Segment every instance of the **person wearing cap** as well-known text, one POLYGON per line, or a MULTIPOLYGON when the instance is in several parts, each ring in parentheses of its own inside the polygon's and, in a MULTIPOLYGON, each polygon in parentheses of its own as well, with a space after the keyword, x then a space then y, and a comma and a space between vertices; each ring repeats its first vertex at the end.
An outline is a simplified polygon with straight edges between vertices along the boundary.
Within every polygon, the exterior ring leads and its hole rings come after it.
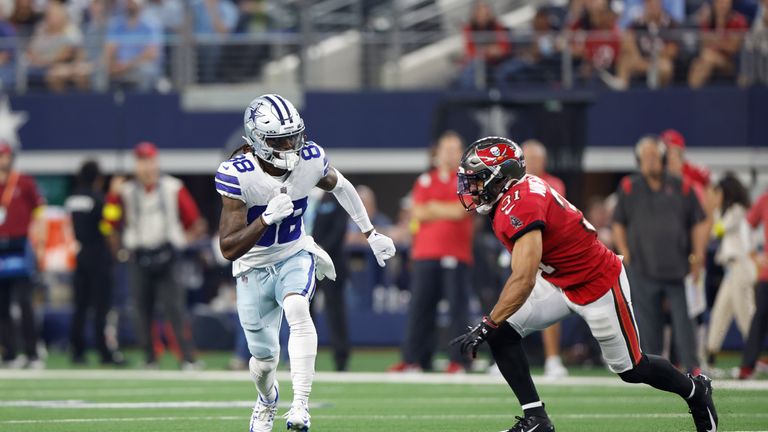
POLYGON ((661 137, 667 147, 667 169, 670 174, 675 175, 689 182, 695 187, 699 188, 703 191, 710 183, 710 171, 705 167, 693 163, 685 159, 686 142, 684 137, 679 131, 672 129, 667 129, 661 133, 661 137))
POLYGON ((97 162, 91 160, 83 163, 76 177, 76 188, 65 202, 65 207, 71 216, 77 247, 76 266, 73 279, 74 307, 70 332, 70 345, 73 364, 86 364, 85 327, 88 311, 93 310, 92 318, 94 341, 102 364, 122 365, 124 361, 122 354, 109 346, 105 332, 107 317, 111 304, 113 284, 112 278, 113 258, 107 239, 112 232, 112 227, 103 219, 104 213, 105 198, 103 193, 104 179, 97 162))
POLYGON ((152 339, 152 330, 156 300, 162 305, 164 315, 173 330, 173 337, 168 338, 177 342, 181 353, 181 365, 183 369, 195 369, 201 367, 194 357, 192 341, 188 338, 187 323, 185 316, 185 293, 174 277, 173 269, 177 253, 205 233, 207 226, 188 190, 179 179, 161 173, 157 160, 158 149, 152 142, 141 142, 135 146, 134 153, 136 160, 133 180, 123 182, 120 178, 112 181, 105 211, 105 218, 113 228, 122 227, 122 246, 130 253, 133 293, 135 303, 137 332, 144 351, 146 367, 157 368, 157 360, 152 339))
POLYGON ((29 235, 34 221, 40 210, 45 204, 44 199, 39 193, 34 179, 13 169, 15 154, 14 150, 8 143, 0 141, 0 343, 3 348, 2 360, 7 366, 15 368, 25 367, 35 369, 43 368, 44 364, 37 354, 37 336, 32 299, 33 289, 32 278, 36 266, 29 239, 29 235), (14 298, 20 308, 21 316, 21 332, 24 355, 17 357, 16 336, 15 324, 11 315, 11 306, 14 298))

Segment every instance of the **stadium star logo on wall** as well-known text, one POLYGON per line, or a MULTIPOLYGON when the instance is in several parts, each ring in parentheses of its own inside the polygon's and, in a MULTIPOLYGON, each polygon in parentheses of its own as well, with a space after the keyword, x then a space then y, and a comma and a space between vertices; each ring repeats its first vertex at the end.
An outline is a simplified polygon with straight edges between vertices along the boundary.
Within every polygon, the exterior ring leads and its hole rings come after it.
POLYGON ((5 141, 14 149, 18 149, 20 146, 20 142, 17 130, 27 122, 28 116, 26 112, 17 112, 11 111, 9 100, 7 96, 2 96, 0 99, 0 141, 5 141))
POLYGON ((475 110, 472 114, 480 130, 478 136, 506 136, 509 132, 510 128, 517 122, 517 116, 510 111, 506 110, 500 105, 497 104, 490 107, 475 110))

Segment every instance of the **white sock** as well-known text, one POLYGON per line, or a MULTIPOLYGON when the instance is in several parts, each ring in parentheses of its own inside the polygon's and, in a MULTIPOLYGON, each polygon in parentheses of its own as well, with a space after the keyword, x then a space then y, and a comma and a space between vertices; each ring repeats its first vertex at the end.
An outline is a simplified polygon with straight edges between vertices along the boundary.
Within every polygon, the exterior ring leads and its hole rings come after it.
POLYGON ((291 373, 294 395, 294 402, 302 402, 307 403, 311 390, 315 367, 315 360, 317 353, 317 335, 315 327, 310 315, 308 299, 299 295, 289 295, 284 299, 283 306, 290 331, 288 346, 291 373))
POLYGON ((265 359, 257 359, 253 356, 249 361, 249 369, 251 377, 260 396, 266 402, 272 402, 277 398, 277 394, 275 386, 275 373, 277 368, 279 356, 265 359))

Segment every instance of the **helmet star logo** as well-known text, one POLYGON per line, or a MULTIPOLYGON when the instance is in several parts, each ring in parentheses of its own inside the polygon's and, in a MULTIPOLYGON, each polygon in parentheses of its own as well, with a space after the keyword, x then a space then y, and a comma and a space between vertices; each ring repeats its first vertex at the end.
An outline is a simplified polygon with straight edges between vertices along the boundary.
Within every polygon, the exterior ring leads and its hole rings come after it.
POLYGON ((258 117, 261 117, 265 115, 259 111, 262 106, 263 106, 263 102, 259 102, 255 107, 251 107, 251 109, 249 117, 251 121, 255 122, 258 117))

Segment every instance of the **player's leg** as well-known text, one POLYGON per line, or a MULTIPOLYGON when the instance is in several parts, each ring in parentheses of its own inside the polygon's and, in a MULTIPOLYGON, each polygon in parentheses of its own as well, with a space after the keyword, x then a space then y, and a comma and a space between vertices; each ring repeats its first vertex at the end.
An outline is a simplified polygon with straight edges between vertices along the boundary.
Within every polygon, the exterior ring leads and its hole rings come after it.
POLYGON ((411 300, 409 306, 406 332, 402 356, 403 363, 389 370, 394 371, 401 371, 416 364, 431 370, 431 365, 426 364, 432 348, 430 341, 435 327, 437 304, 440 298, 439 282, 440 262, 436 260, 412 260, 411 275, 411 300))
POLYGON ((693 413, 697 429, 701 431, 709 419, 708 413, 712 414, 715 425, 717 417, 711 397, 711 386, 707 377, 692 378, 681 373, 667 360, 659 356, 642 353, 633 311, 629 285, 623 268, 619 279, 609 292, 599 299, 585 306, 572 305, 573 309, 584 318, 601 347, 604 358, 610 369, 619 375, 623 381, 631 383, 644 383, 661 390, 677 394, 686 400, 693 413))
POLYGON ((768 334, 768 282, 764 281, 760 281, 757 286, 756 291, 756 311, 752 319, 748 336, 746 342, 739 374, 739 379, 746 379, 752 377, 761 351, 766 334, 768 334))
POLYGON ((687 370, 695 375, 700 372, 699 365, 699 360, 697 354, 697 344, 694 329, 694 321, 689 317, 684 283, 679 283, 665 284, 665 295, 667 299, 672 320, 672 331, 675 345, 680 362, 687 370))
POLYGON ((291 409, 286 416, 287 427, 291 430, 308 430, 310 423, 310 418, 308 410, 308 399, 311 392, 315 369, 315 361, 317 354, 317 333, 311 317, 309 303, 316 289, 315 270, 315 256, 305 251, 302 251, 278 265, 277 273, 278 283, 275 292, 276 299, 281 302, 290 330, 288 345, 288 349, 294 397, 291 409))
POLYGON ((279 397, 279 390, 275 376, 279 358, 279 331, 282 318, 282 312, 274 297, 274 276, 265 270, 257 269, 236 278, 237 306, 239 320, 247 342, 248 350, 252 356, 249 361, 249 372, 258 394, 258 398, 250 422, 250 432, 266 432, 272 430, 279 397))
POLYGON ((167 272, 157 278, 158 286, 158 291, 165 314, 165 318, 171 325, 177 344, 181 351, 182 357, 181 362, 183 367, 196 368, 193 343, 186 330, 188 325, 186 317, 186 294, 183 286, 174 280, 172 272, 167 272))
POLYGON ((549 420, 531 377, 528 361, 520 340, 531 333, 546 328, 568 316, 571 312, 558 289, 538 275, 536 285, 528 300, 500 329, 489 341, 490 348, 501 373, 515 394, 524 412, 524 417, 510 431, 527 431, 534 427, 543 431, 552 431, 554 427, 549 420))
POLYGON ((152 331, 154 319, 155 291, 147 271, 134 262, 131 267, 131 281, 133 296, 135 304, 134 308, 135 312, 135 323, 138 339, 144 351, 145 359, 145 365, 151 367, 156 366, 156 357, 153 344, 152 331))
MULTIPOLYGON (((468 305, 469 301, 468 297, 469 275, 470 268, 464 263, 457 263, 455 267, 445 266, 441 269, 442 284, 444 292, 449 304, 451 321, 450 328, 451 334, 460 334, 465 331, 466 326, 465 323, 468 322, 468 305)), ((455 372, 464 370, 460 368, 468 369, 471 364, 459 351, 458 347, 448 347, 450 363, 447 372, 455 372)))
POLYGON ((634 272, 632 275, 632 296, 639 333, 643 335, 641 348, 643 352, 650 354, 661 355, 663 348, 663 331, 664 321, 661 298, 661 288, 659 284, 634 272))
MULTIPOLYGON (((85 327, 89 298, 91 294, 89 288, 90 279, 87 274, 84 262, 78 262, 73 278, 74 310, 71 321, 70 336, 70 345, 72 361, 80 364, 85 363, 85 327)), ((104 287, 98 287, 100 290, 104 287)), ((98 337, 97 333, 94 337, 98 337)))

